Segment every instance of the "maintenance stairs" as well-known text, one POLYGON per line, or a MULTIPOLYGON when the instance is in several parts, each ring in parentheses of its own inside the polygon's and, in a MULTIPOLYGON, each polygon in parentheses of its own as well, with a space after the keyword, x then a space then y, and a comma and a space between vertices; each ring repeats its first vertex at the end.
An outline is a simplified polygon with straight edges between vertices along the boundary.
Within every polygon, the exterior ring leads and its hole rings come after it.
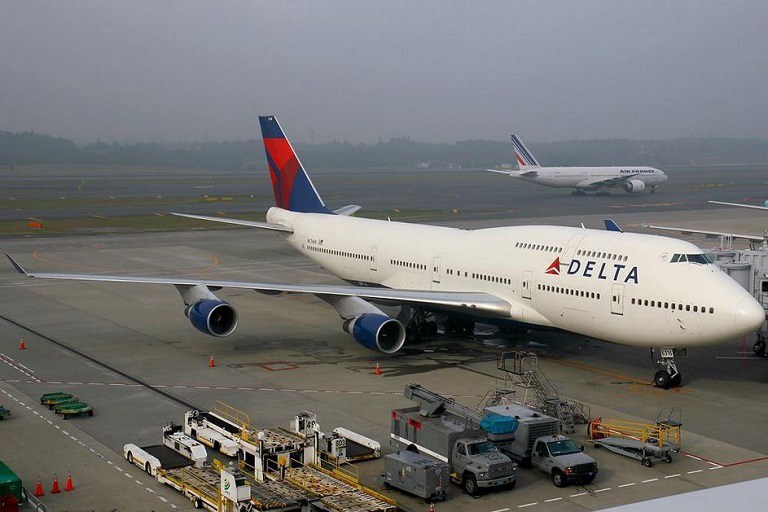
POLYGON ((577 424, 586 424, 590 416, 589 409, 586 405, 563 396, 559 393, 556 387, 539 367, 537 354, 519 351, 501 353, 497 362, 497 368, 502 374, 503 383, 487 394, 484 400, 486 406, 500 405, 512 401, 516 401, 516 391, 522 389, 524 394, 521 403, 525 406, 560 419, 560 432, 564 434, 571 434, 575 432, 577 424))

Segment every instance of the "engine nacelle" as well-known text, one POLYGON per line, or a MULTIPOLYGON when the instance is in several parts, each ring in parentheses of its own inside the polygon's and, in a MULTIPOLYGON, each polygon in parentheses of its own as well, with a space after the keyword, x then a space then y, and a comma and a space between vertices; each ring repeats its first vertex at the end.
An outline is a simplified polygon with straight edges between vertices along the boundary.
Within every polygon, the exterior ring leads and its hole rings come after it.
POLYGON ((622 184, 622 188, 629 193, 633 193, 642 192, 646 187, 645 183, 641 180, 631 179, 626 181, 622 184))
POLYGON ((184 312, 196 329, 206 334, 218 337, 226 337, 236 330, 238 322, 238 317, 234 308, 229 304, 220 300, 203 299, 188 307, 184 312))
POLYGON ((364 314, 346 322, 343 328, 347 333, 351 334, 358 343, 371 350, 376 350, 388 354, 392 354, 401 349, 405 341, 406 335, 406 330, 403 324, 399 321, 385 315, 375 314, 364 314))

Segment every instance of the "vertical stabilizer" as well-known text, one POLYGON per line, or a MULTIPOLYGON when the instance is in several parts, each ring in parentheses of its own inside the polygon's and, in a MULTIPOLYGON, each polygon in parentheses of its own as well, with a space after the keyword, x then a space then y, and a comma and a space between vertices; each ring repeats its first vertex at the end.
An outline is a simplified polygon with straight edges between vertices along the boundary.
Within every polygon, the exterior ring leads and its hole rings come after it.
POLYGON ((517 163, 520 169, 535 167, 540 167, 540 165, 532 154, 523 143, 517 135, 511 133, 510 137, 515 153, 517 163))
POLYGON ((325 205, 280 126, 275 116, 260 116, 259 118, 271 180, 277 206, 290 211, 306 213, 332 213, 325 205))

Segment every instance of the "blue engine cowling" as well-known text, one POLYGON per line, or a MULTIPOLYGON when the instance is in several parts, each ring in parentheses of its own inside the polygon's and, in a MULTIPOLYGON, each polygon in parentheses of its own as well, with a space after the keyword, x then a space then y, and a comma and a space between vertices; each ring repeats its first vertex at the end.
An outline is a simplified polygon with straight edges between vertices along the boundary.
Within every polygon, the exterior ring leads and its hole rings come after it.
POLYGON ((406 332, 405 328, 401 322, 385 315, 375 314, 364 314, 347 321, 344 325, 344 330, 353 336, 355 340, 363 346, 371 350, 376 350, 388 354, 392 354, 401 349, 405 341, 406 336, 406 332))
POLYGON ((238 317, 234 308, 229 304, 219 300, 203 299, 188 307, 185 313, 190 320, 193 326, 198 330, 206 334, 218 337, 225 337, 231 334, 236 329, 238 321, 238 317))

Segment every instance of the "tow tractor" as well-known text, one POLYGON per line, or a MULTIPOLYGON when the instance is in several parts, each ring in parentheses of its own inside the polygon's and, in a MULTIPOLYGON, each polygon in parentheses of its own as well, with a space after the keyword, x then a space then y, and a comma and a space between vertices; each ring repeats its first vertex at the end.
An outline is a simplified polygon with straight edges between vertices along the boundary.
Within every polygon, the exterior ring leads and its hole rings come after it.
POLYGON ((681 434, 680 409, 674 408, 668 411, 661 411, 655 423, 645 423, 619 419, 598 418, 590 420, 588 428, 588 433, 596 448, 602 447, 614 453, 639 460, 646 467, 651 467, 654 463, 662 461, 672 463, 672 454, 681 451, 681 434))

